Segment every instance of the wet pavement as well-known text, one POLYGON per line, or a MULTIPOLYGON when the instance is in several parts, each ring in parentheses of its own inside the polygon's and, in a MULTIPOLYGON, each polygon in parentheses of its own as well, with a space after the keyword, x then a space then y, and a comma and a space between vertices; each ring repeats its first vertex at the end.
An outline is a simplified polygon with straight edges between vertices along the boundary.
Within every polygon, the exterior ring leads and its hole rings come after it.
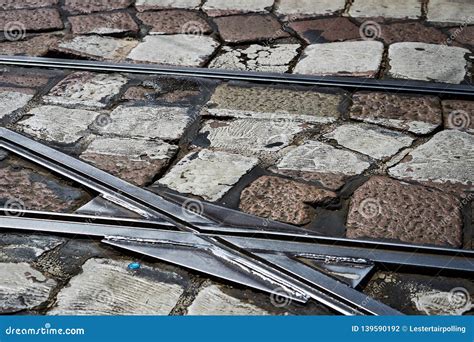
MULTIPOLYGON (((300 86, 267 85, 188 78, 11 67, 3 67, 0 76, 0 124, 58 149, 139 186, 159 191, 164 189, 278 221, 298 225, 327 236, 371 239, 472 249, 474 221, 474 100, 466 98, 300 86)), ((20 2, 0 1, 0 22, 19 24, 20 39, 5 38, 0 49, 6 54, 62 57, 310 74, 434 80, 439 82, 464 83, 471 81, 470 50, 474 44, 471 29, 474 6, 470 1, 380 1, 301 1, 290 7, 286 1, 241 1, 237 6, 225 1, 161 0, 113 1, 33 0, 20 2), (368 22, 379 31, 375 37, 363 36, 368 22), (438 10, 450 5, 450 11, 438 10)), ((64 314, 254 314, 332 314, 327 308, 314 303, 304 306, 143 257, 122 252, 89 239, 6 233, 0 235, 0 313, 64 314)), ((361 286, 363 292, 408 314, 472 314, 473 279, 414 274, 407 270, 382 270, 361 286), (461 307, 450 302, 454 294, 468 298, 461 307)), ((93 193, 5 151, 0 151, 0 206, 12 209, 46 210, 72 213, 95 197, 93 193)))

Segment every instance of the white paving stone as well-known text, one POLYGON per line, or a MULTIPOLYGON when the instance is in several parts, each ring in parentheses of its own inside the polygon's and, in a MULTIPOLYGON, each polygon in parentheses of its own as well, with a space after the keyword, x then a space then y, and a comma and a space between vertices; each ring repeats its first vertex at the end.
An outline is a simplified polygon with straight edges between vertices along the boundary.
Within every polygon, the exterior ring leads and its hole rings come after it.
POLYGON ((127 78, 119 74, 105 74, 86 72, 78 72, 68 76, 51 89, 47 96, 42 97, 45 102, 51 104, 56 104, 73 106, 78 105, 94 108, 105 108, 119 92, 122 87, 127 83, 127 78))
POLYGON ((237 298, 231 296, 222 291, 222 289, 217 285, 209 285, 200 291, 188 309, 188 315, 265 315, 269 315, 270 313, 250 303, 244 302, 237 298))
POLYGON ((202 35, 196 35, 176 34, 174 35, 153 35, 144 37, 143 42, 139 44, 130 53, 127 58, 137 61, 164 64, 183 66, 202 66, 212 54, 219 45, 219 43, 211 37, 202 35))
POLYGON ((246 48, 234 48, 226 46, 222 48, 223 53, 213 60, 209 66, 211 68, 237 70, 242 70, 268 72, 277 72, 284 73, 288 71, 290 62, 297 56, 297 49, 301 46, 297 44, 279 44, 271 46, 266 46, 254 44, 246 48))
POLYGON ((244 175, 259 163, 257 158, 251 158, 219 151, 202 150, 199 152, 193 152, 187 155, 176 164, 158 183, 166 186, 182 193, 197 195, 211 201, 215 201, 219 199, 230 190, 233 185, 244 175))
POLYGON ((408 155, 405 162, 402 162, 389 170, 389 174, 394 177, 401 179, 410 179, 420 181, 442 183, 449 182, 467 185, 474 185, 474 137, 468 133, 455 130, 446 130, 438 133, 426 143, 418 147, 408 155))
POLYGON ((18 124, 24 132, 32 135, 44 140, 61 143, 74 143, 85 135, 82 133, 91 125, 100 113, 81 109, 72 109, 55 106, 40 106, 29 111, 27 114, 32 116, 22 121, 18 124))
POLYGON ((447 25, 453 25, 457 24, 466 25, 474 25, 474 2, 471 0, 458 0, 454 1, 450 0, 430 0, 428 4, 427 17, 427 21, 447 25))
POLYGON ((420 17, 422 13, 422 4, 420 0, 355 0, 351 6, 348 14, 353 17, 375 17, 416 19, 420 17))
POLYGON ((33 95, 20 92, 12 91, 0 91, 0 119, 1 119, 19 109, 25 106, 33 97, 33 95))
POLYGON ((383 43, 376 41, 357 41, 353 42, 341 42, 309 45, 304 51, 302 57, 294 69, 294 73, 301 74, 326 75, 337 75, 341 76, 345 75, 374 77, 377 73, 381 64, 384 48, 383 43))
POLYGON ((135 5, 139 11, 144 10, 150 9, 173 8, 187 8, 192 9, 200 6, 202 0, 136 0, 135 5))
POLYGON ((389 74, 395 78, 411 79, 428 81, 432 81, 457 84, 462 82, 466 74, 467 62, 465 58, 465 54, 469 53, 469 50, 459 47, 411 42, 392 44, 389 48, 389 59, 390 69, 389 74))
POLYGON ((46 302, 56 285, 55 281, 47 278, 41 273, 34 269, 29 265, 25 263, 0 263, 0 313, 13 313, 21 310, 32 309, 46 302))
POLYGON ((360 174, 370 166, 370 163, 364 160, 356 154, 350 151, 339 149, 327 144, 316 141, 308 141, 289 152, 277 163, 277 168, 281 170, 289 170, 310 172, 329 173, 339 174, 352 176, 360 174))
POLYGON ((129 53, 138 43, 138 41, 125 39, 120 39, 109 37, 93 35, 88 36, 76 36, 71 40, 62 42, 58 44, 58 50, 75 54, 101 58, 103 59, 120 60, 126 57, 129 53))
MULTIPOLYGON (((68 286, 62 289, 57 296, 56 307, 47 314, 54 315, 168 315, 176 304, 183 291, 182 286, 177 283, 166 282, 143 275, 143 273, 158 273, 160 270, 143 265, 137 273, 127 270, 127 262, 104 259, 90 259, 82 266, 82 272, 71 280, 68 286)), ((178 275, 168 274, 172 277, 178 275)))
POLYGON ((376 159, 381 159, 389 157, 395 154, 404 147, 410 146, 414 139, 402 133, 393 131, 375 126, 365 125, 347 124, 338 127, 332 132, 325 135, 325 137, 336 140, 338 144, 350 149, 367 155, 376 159))
POLYGON ((270 122, 262 120, 246 119, 222 122, 218 121, 207 121, 200 131, 200 137, 208 142, 210 147, 240 152, 244 154, 256 152, 276 152, 289 145, 296 134, 304 130, 305 124, 291 120, 280 122, 270 122))
POLYGON ((201 8, 210 15, 217 15, 238 13, 247 12, 265 12, 266 8, 270 8, 273 6, 274 0, 242 0, 238 1, 218 0, 207 0, 201 8))
POLYGON ((316 1, 312 0, 276 0, 276 13, 282 15, 292 18, 298 17, 297 18, 314 16, 325 15, 331 15, 338 11, 342 11, 345 6, 345 0, 320 0, 316 1))
POLYGON ((187 127, 192 123, 193 119, 188 113, 186 108, 180 107, 150 106, 118 106, 110 115, 109 123, 98 129, 105 134, 110 134, 123 137, 130 137, 146 139, 152 139, 175 140, 180 138, 184 133, 187 127))

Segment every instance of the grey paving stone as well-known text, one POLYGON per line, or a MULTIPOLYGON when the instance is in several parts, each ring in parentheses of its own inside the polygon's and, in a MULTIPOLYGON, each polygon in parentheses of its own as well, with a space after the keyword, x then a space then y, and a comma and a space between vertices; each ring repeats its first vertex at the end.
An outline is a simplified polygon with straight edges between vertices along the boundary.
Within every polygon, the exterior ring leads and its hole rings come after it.
POLYGON ((376 159, 384 159, 392 156, 402 149, 402 148, 410 146, 414 139, 402 133, 393 131, 375 126, 368 125, 346 124, 336 128, 333 132, 324 135, 326 136, 324 137, 336 140, 338 144, 350 149, 367 155, 376 159))
POLYGON ((183 292, 180 276, 176 274, 161 271, 156 268, 142 265, 139 271, 131 271, 127 269, 128 262, 108 259, 89 259, 82 267, 82 272, 71 280, 68 287, 63 288, 58 294, 56 305, 48 314, 53 315, 166 315, 170 313, 183 292))
POLYGON ((252 12, 265 12, 273 6, 274 0, 248 0, 235 2, 231 2, 226 0, 206 0, 202 8, 208 15, 212 16, 216 16, 236 14, 252 12))
POLYGON ((158 35, 146 36, 141 43, 132 50, 128 56, 128 58, 135 61, 184 66, 202 66, 209 58, 220 44, 216 40, 208 36, 188 34, 176 34, 174 35, 158 35))
POLYGON ((34 269, 28 263, 0 263, 0 312, 4 314, 7 313, 14 313, 23 310, 32 309, 47 302, 52 291, 56 286, 56 282, 52 279, 49 279, 41 273, 34 269))
POLYGON ((474 185, 474 173, 472 172, 474 165, 474 136, 468 133, 455 130, 446 130, 438 133, 427 142, 417 148, 412 152, 399 164, 389 169, 389 174, 395 178, 437 183, 451 183, 469 186, 474 185))
POLYGON ((345 4, 345 0, 321 0, 317 1, 307 0, 280 0, 276 2, 276 13, 284 16, 288 19, 302 18, 309 17, 314 17, 324 15, 332 15, 336 13, 344 10, 345 4))
POLYGON ((157 183, 163 185, 182 193, 200 196, 207 200, 214 201, 219 199, 230 190, 233 185, 245 174, 258 164, 258 159, 241 156, 224 152, 205 150, 198 152, 191 152, 182 159, 163 177, 157 183))
POLYGON ((458 0, 454 1, 446 0, 429 0, 427 12, 427 21, 439 24, 444 26, 447 25, 449 26, 458 24, 465 25, 472 25, 474 22, 474 3, 469 0, 458 0))
POLYGON ((210 68, 234 70, 258 71, 264 72, 277 72, 284 73, 289 71, 290 63, 297 55, 297 51, 300 45, 296 44, 279 44, 268 46, 254 44, 244 48, 235 48, 227 46, 223 47, 220 55, 212 60, 209 66, 210 68))
POLYGON ((0 262, 32 262, 45 253, 59 246, 66 241, 65 239, 52 236, 46 236, 27 234, 16 234, 9 232, 8 233, 0 234, 0 262))
POLYGON ((188 113, 188 109, 183 107, 147 106, 119 106, 112 111, 109 118, 105 120, 105 124, 99 125, 96 128, 103 134, 108 134, 128 138, 152 139, 171 140, 177 140, 181 138, 187 128, 195 119, 188 113))
POLYGON ((251 118, 258 119, 267 119, 271 120, 270 124, 285 126, 287 121, 320 123, 330 123, 336 121, 341 114, 344 98, 341 94, 268 87, 246 87, 223 84, 216 88, 211 98, 201 112, 202 115, 207 115, 221 117, 251 118))
POLYGON ((471 53, 467 49, 442 45, 411 42, 406 42, 402 43, 396 43, 389 46, 389 66, 390 64, 389 76, 396 78, 409 79, 440 82, 457 84, 462 82, 466 75, 467 62, 465 58, 466 54, 471 53))
POLYGON ((355 0, 352 4, 349 10, 349 15, 353 17, 380 17, 404 19, 418 19, 422 14, 422 3, 418 0, 399 0, 395 1, 387 0, 355 0))
POLYGON ((353 42, 341 42, 318 44, 313 44, 306 47, 301 58, 294 68, 294 73, 299 74, 326 75, 371 77, 375 77, 381 65, 384 48, 383 43, 376 41, 357 41, 353 42))
POLYGON ((34 95, 30 94, 20 91, 8 90, 4 90, 0 89, 0 119, 2 119, 6 116, 23 107, 32 99, 34 95))
POLYGON ((127 78, 119 74, 104 74, 88 72, 77 72, 68 76, 51 89, 50 92, 42 98, 46 103, 53 104, 76 106, 77 105, 92 108, 103 108, 108 106, 119 93, 121 88, 127 83, 127 78))
POLYGON ((180 8, 193 9, 199 7, 201 4, 201 0, 136 0, 135 5, 138 11, 142 12, 143 11, 155 9, 180 8))

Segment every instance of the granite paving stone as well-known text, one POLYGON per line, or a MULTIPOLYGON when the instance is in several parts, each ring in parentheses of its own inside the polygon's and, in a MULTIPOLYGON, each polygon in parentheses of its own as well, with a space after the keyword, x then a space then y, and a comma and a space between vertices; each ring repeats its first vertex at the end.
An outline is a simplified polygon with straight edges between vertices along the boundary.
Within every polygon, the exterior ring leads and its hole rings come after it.
POLYGON ((49 92, 43 99, 46 103, 75 106, 77 105, 92 108, 104 108, 110 105, 115 97, 119 94, 120 90, 127 82, 127 78, 119 74, 104 74, 88 72, 76 72, 69 75, 56 85, 49 92))
POLYGON ((168 164, 179 148, 161 141, 149 141, 137 139, 121 138, 96 137, 83 153, 79 157, 99 168, 127 181, 139 186, 144 186, 152 181, 154 176, 161 172, 168 164))
POLYGON ((297 33, 299 37, 305 40, 308 44, 344 41, 357 40, 361 38, 358 26, 353 23, 347 18, 341 17, 335 18, 331 17, 331 18, 316 19, 290 22, 288 26, 297 33))
POLYGON ((405 42, 403 43, 397 43, 390 45, 388 58, 390 66, 389 75, 394 78, 410 79, 428 81, 459 84, 463 81, 466 75, 467 62, 465 56, 466 54, 471 53, 467 49, 442 45, 411 42, 405 42))
POLYGON ((82 273, 76 276, 69 282, 69 286, 62 289, 57 296, 56 306, 47 314, 49 315, 168 315, 171 311, 184 291, 181 278, 178 274, 161 270, 157 268, 142 264, 140 270, 132 271, 127 269, 128 261, 94 258, 87 261, 82 267, 82 273))
POLYGON ((289 33, 285 32, 279 21, 270 15, 250 14, 252 15, 239 15, 220 17, 213 19, 223 40, 229 43, 237 43, 250 42, 260 40, 276 40, 274 39, 289 37, 289 33))
POLYGON ((153 106, 120 106, 113 110, 109 117, 104 119, 104 124, 97 125, 97 130, 104 134, 108 134, 126 138, 126 137, 152 140, 179 140, 185 132, 186 128, 195 120, 188 112, 187 108, 181 107, 153 106))
POLYGON ((299 74, 325 75, 346 76, 371 77, 375 77, 379 70, 382 61, 382 57, 384 49, 383 43, 376 41, 356 41, 354 42, 340 42, 320 44, 313 44, 306 47, 301 58, 294 69, 294 73, 299 74))
POLYGON ((241 70, 265 72, 275 72, 284 73, 289 71, 291 61, 298 55, 299 44, 275 44, 271 46, 253 44, 247 47, 239 48, 224 46, 219 56, 213 59, 209 66, 211 68, 231 70, 241 70))
POLYGON ((370 18, 381 17, 403 19, 418 19, 422 14, 422 3, 418 0, 399 0, 395 1, 389 0, 354 0, 350 7, 348 14, 352 17, 357 17, 370 18))
POLYGON ((353 96, 353 104, 350 110, 350 118, 389 127, 408 131, 417 134, 427 134, 433 131, 442 124, 442 114, 440 101, 437 97, 400 94, 396 93, 362 92, 356 92, 353 96))
POLYGON ((34 269, 28 263, 0 263, 0 277, 2 284, 0 287, 0 313, 4 314, 9 313, 14 313, 20 311, 34 308, 47 302, 52 291, 56 286, 56 282, 34 269))
POLYGON ((209 101, 204 107, 200 114, 218 117, 229 117, 244 118, 267 119, 271 120, 276 125, 284 125, 289 121, 319 123, 330 123, 336 121, 341 114, 344 100, 344 95, 337 93, 331 93, 283 88, 254 86, 252 87, 247 87, 224 84, 217 87, 209 101))
POLYGON ((470 25, 474 24, 474 3, 469 0, 458 0, 454 1, 446 0, 430 0, 428 4, 427 13, 427 21, 442 25, 442 26, 459 24, 464 25, 470 25))
POLYGON ((413 180, 421 182, 444 184, 450 183, 468 186, 474 185, 474 173, 472 172, 474 165, 474 136, 468 133, 456 130, 446 130, 436 134, 427 142, 414 150, 397 165, 389 169, 389 174, 393 177, 405 180, 413 180))
POLYGON ((347 237, 356 238, 393 239, 408 243, 429 244, 460 247, 462 242, 462 224, 461 209, 459 200, 451 194, 438 190, 427 188, 423 186, 410 184, 391 179, 387 177, 375 176, 356 190, 351 200, 347 223, 347 237))
POLYGON ((38 31, 58 29, 63 29, 63 24, 59 12, 55 9, 37 8, 39 9, 27 9, 4 11, 0 11, 0 26, 4 32, 11 32, 12 37, 16 33, 20 32, 24 34, 25 31, 38 31))
POLYGON ((16 92, 14 89, 4 90, 0 87, 0 120, 6 116, 26 106, 28 102, 32 99, 34 95, 34 91, 27 91, 20 89, 16 92))
POLYGON ((271 9, 274 3, 274 0, 243 0, 235 2, 224 0, 206 0, 202 8, 208 15, 213 16, 222 16, 226 15, 246 13, 251 12, 265 12, 269 9, 271 9))
POLYGON ((448 100, 442 101, 444 128, 463 130, 470 133, 474 133, 474 101, 448 100))
POLYGON ((345 0, 321 0, 317 1, 307 0, 278 0, 275 2, 276 6, 276 13, 283 16, 287 19, 291 19, 321 16, 322 15, 333 15, 344 10, 345 4, 345 0))
POLYGON ((83 13, 88 13, 109 11, 126 8, 132 4, 134 0, 86 0, 88 1, 80 0, 65 0, 63 8, 69 12, 74 14, 83 13))
POLYGON ((448 36, 435 27, 425 25, 417 21, 412 22, 408 22, 396 23, 380 25, 379 33, 377 38, 380 38, 387 44, 402 42, 419 42, 435 44, 448 44, 448 36))
POLYGON ((403 148, 411 145, 414 139, 402 133, 393 131, 375 126, 361 124, 346 124, 336 128, 333 132, 324 135, 326 136, 324 137, 336 140, 338 144, 352 150, 369 156, 376 159, 384 159, 392 156, 403 148))
POLYGON ((7 41, 0 43, 0 54, 5 55, 23 55, 35 57, 39 57, 44 56, 49 52, 50 48, 59 42, 60 38, 58 35, 48 34, 44 34, 35 36, 25 40, 17 41, 7 41))
POLYGON ((202 0, 136 0, 135 5, 136 9, 140 12, 151 10, 173 8, 178 8, 193 9, 198 8, 201 4, 202 0))
POLYGON ((454 40, 462 44, 473 46, 474 46, 474 26, 463 26, 459 27, 453 28, 448 31, 449 33, 449 38, 452 42, 454 40))
POLYGON ((35 8, 48 7, 56 5, 58 2, 58 0, 24 0, 20 1, 14 0, 1 0, 0 3, 0 9, 2 10, 21 9, 28 9, 35 8))
POLYGON ((241 192, 239 209, 247 213, 266 218, 296 225, 303 225, 309 223, 315 215, 314 206, 325 204, 337 196, 334 192, 303 183, 278 177, 268 176, 262 176, 253 182, 241 192))
POLYGON ((10 87, 22 87, 33 88, 42 87, 46 85, 49 81, 52 76, 51 74, 43 72, 37 70, 33 71, 20 70, 16 69, 4 69, 2 73, 0 73, 0 84, 10 87))
POLYGON ((34 108, 27 113, 28 117, 17 124, 22 131, 43 140, 64 144, 71 144, 76 142, 88 134, 86 132, 88 128, 100 114, 94 111, 78 109, 72 109, 56 106, 45 105, 34 108))
POLYGON ((211 33, 212 29, 208 22, 200 15, 196 12, 185 10, 161 10, 163 11, 138 13, 137 17, 141 22, 147 26, 150 26, 149 34, 190 34, 199 35, 211 33))
POLYGON ((205 149, 198 152, 191 152, 183 158, 175 165, 171 169, 166 175, 157 182, 181 193, 200 196, 209 201, 217 201, 232 188, 232 186, 238 182, 240 178, 258 164, 258 159, 224 152, 207 150, 205 149))
POLYGON ((139 28, 137 24, 128 12, 112 12, 110 13, 102 13, 67 17, 71 25, 72 34, 110 34, 134 32, 138 32, 139 28))
POLYGON ((165 64, 184 66, 192 66, 196 67, 204 65, 220 44, 212 37, 192 34, 176 34, 174 35, 158 35, 146 36, 140 44, 131 51, 128 58, 134 61, 143 62, 165 64))

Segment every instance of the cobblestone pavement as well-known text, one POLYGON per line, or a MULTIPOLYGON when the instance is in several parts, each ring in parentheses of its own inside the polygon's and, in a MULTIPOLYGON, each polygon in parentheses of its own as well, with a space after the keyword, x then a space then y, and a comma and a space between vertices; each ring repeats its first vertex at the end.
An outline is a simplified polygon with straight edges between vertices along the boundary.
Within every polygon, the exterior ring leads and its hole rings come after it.
POLYGON ((253 0, 235 1, 213 0, 121 0, 117 1, 95 0, 34 0, 22 1, 0 0, 0 24, 4 33, 0 45, 0 53, 8 55, 67 57, 136 63, 154 63, 170 65, 317 75, 357 76, 421 80, 454 83, 472 83, 474 36, 474 2, 470 0, 336 0, 332 1, 286 0, 253 0))
MULTIPOLYGON (((472 249, 473 236, 474 130, 474 102, 465 99, 360 91, 350 92, 334 88, 283 86, 265 86, 241 82, 224 82, 198 79, 15 68, 2 68, 0 76, 0 123, 5 126, 70 154, 135 184, 156 191, 165 189, 260 216, 305 227, 323 235, 378 239, 472 249)), ((93 240, 42 235, 0 233, 0 313, 67 314, 256 314, 332 314, 326 308, 314 303, 307 306, 279 301, 263 293, 223 283, 183 269, 118 251, 93 240), (138 261, 142 267, 128 267, 138 261)), ((5 151, 0 151, 0 203, 3 207, 72 212, 92 200, 93 194, 5 151)), ((474 295, 473 279, 383 271, 375 274, 363 287, 364 292, 407 313, 416 314, 461 314, 471 310, 471 305, 453 307, 443 301, 456 291, 474 295)), ((66 1, 71 11, 91 11, 98 7, 81 8, 81 2, 66 1)), ((202 7, 215 14, 224 12, 214 10, 221 2, 215 1, 202 7)), ((130 1, 114 2, 114 6, 128 6, 130 1)), ((186 7, 193 1, 180 1, 186 7)))

